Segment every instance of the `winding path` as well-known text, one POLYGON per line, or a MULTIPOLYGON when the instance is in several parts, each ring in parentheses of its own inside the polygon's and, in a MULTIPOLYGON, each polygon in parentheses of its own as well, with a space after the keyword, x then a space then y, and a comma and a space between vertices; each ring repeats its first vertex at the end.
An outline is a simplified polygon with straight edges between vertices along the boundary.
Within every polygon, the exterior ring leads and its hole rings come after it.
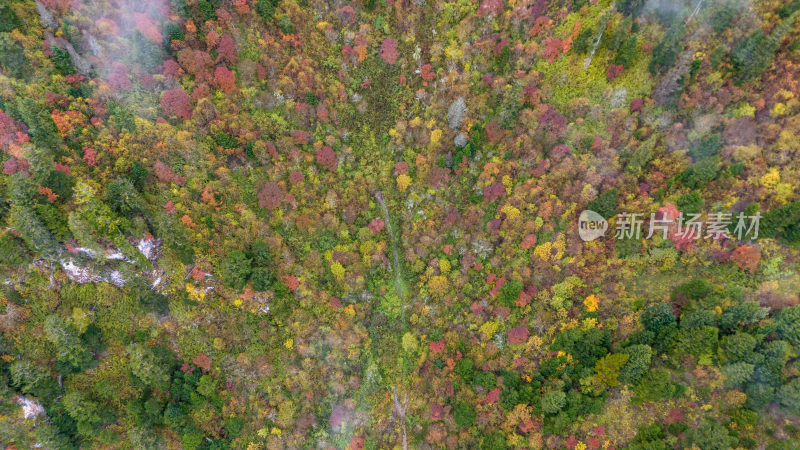
POLYGON ((397 246, 397 240, 390 218, 384 195, 381 191, 377 191, 374 196, 380 205, 384 215, 384 220, 391 239, 393 254, 393 265, 395 273, 395 286, 397 293, 401 300, 401 313, 404 318, 405 302, 405 298, 399 264, 399 260, 397 246))

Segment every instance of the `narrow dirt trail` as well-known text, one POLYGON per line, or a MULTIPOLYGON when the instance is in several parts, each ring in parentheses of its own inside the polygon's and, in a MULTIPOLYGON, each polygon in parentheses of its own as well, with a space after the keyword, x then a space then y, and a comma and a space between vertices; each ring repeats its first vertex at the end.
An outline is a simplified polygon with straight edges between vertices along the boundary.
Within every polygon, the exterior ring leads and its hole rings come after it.
MULTIPOLYGON (((404 334, 407 330, 407 323, 405 317, 405 312, 406 300, 405 289, 399 263, 399 256, 397 246, 397 237, 390 218, 388 209, 385 198, 382 191, 377 191, 374 195, 380 206, 383 212, 385 225, 391 239, 393 256, 393 266, 395 274, 394 281, 397 294, 401 300, 401 313, 402 331, 404 334)), ((407 391, 403 403, 398 399, 397 386, 393 387, 393 404, 392 413, 387 429, 393 429, 396 420, 400 422, 400 428, 402 447, 403 450, 408 450, 407 435, 407 421, 406 414, 410 399, 409 393, 407 391)), ((407 383, 407 374, 403 368, 400 383, 401 387, 407 383)))
POLYGON ((393 254, 393 266, 395 274, 395 288, 397 293, 401 300, 401 314, 404 319, 405 305, 406 302, 401 273, 400 272, 398 251, 397 248, 397 238, 390 219, 389 214, 384 195, 381 191, 376 191, 375 197, 382 209, 386 226, 391 239, 393 254))

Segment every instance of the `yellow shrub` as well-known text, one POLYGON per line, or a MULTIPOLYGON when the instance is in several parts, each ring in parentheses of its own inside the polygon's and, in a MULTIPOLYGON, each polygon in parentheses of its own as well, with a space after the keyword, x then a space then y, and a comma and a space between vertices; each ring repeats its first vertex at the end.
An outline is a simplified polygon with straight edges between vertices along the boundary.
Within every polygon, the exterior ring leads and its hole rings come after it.
POLYGON ((404 174, 400 174, 396 179, 397 185, 399 190, 404 192, 409 186, 411 182, 411 178, 408 175, 404 174))
POLYGON ((508 205, 504 205, 501 209, 501 212, 505 214, 507 219, 509 220, 513 220, 520 216, 521 212, 516 208, 512 206, 507 204, 508 205))
POLYGON ((430 139, 430 143, 434 144, 438 143, 442 136, 442 130, 438 129, 436 129, 431 132, 430 139))
POLYGON ((344 267, 338 262, 334 262, 331 266, 330 268, 334 278, 340 281, 344 279, 345 271, 344 267))
POLYGON ((597 297, 593 294, 592 294, 585 298, 584 302, 583 302, 585 307, 588 312, 593 312, 597 311, 598 307, 598 301, 597 297))
POLYGON ((771 168, 766 174, 761 177, 760 181, 762 185, 768 188, 773 188, 777 185, 780 180, 780 175, 777 168, 771 168))
POLYGON ((449 283, 448 279, 444 276, 438 275, 440 276, 433 276, 428 282, 428 289, 431 295, 436 297, 440 297, 446 294, 449 289, 449 283))
POLYGON ((480 331, 485 339, 491 339, 497 331, 499 327, 498 323, 494 321, 489 321, 480 326, 480 331))

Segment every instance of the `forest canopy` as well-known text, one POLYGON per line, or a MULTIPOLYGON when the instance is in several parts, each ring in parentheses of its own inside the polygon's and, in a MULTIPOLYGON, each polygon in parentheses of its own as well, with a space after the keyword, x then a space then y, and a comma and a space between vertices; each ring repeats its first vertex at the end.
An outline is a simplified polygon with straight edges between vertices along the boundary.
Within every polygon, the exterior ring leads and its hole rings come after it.
POLYGON ((752 0, 355 0, 4 0, 0 5, 0 440, 4 448, 223 449, 543 448, 562 449, 800 449, 800 1, 752 0), (591 240, 580 221, 594 219, 591 240), (709 228, 688 228, 702 219, 709 228))

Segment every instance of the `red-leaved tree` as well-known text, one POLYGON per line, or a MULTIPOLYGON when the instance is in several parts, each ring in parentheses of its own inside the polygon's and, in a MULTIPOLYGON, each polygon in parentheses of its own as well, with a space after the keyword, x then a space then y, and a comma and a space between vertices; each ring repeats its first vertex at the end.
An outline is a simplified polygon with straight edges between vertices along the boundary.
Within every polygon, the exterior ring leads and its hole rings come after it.
POLYGON ((175 116, 188 120, 191 116, 192 110, 190 104, 190 97, 183 89, 179 88, 164 91, 160 100, 160 104, 163 111, 166 115, 175 116))
POLYGON ((381 58, 388 64, 394 64, 396 61, 399 55, 397 48, 397 41, 391 38, 386 38, 383 42, 381 46, 381 58))
POLYGON ((215 69, 214 78, 215 83, 217 87, 221 90, 226 93, 230 93, 234 90, 236 86, 235 81, 235 74, 230 70, 224 67, 220 66, 215 69))

